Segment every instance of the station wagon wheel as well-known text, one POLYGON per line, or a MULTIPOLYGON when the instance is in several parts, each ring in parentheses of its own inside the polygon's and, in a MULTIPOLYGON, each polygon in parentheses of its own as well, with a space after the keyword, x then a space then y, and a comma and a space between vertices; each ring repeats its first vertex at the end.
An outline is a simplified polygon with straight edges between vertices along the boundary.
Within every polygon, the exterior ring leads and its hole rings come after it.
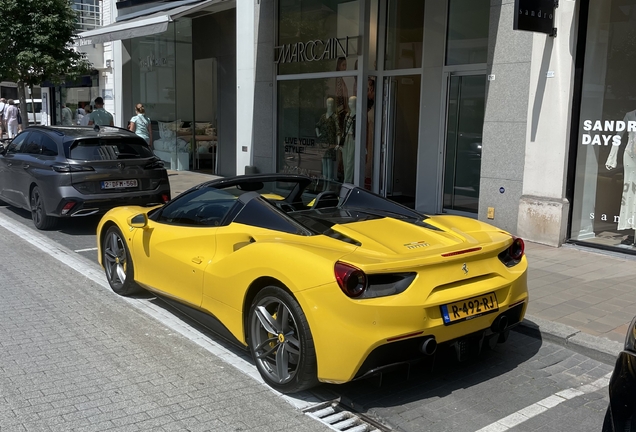
POLYGON ((112 226, 107 230, 106 234, 103 238, 102 249, 102 261, 109 284, 114 292, 123 296, 128 296, 139 292, 141 289, 138 284, 134 281, 134 268, 127 245, 120 230, 116 226, 112 226))
POLYGON ((297 301, 289 294, 279 287, 271 286, 260 291, 251 306, 248 322, 248 341, 251 352, 259 372, 265 381, 272 387, 284 393, 293 393, 309 388, 317 384, 317 372, 315 348, 307 320, 297 301))
POLYGON ((44 202, 38 187, 37 186, 32 189, 30 197, 30 203, 31 209, 32 219, 36 228, 43 230, 51 229, 55 226, 57 222, 57 218, 50 216, 46 215, 46 210, 44 206, 44 202))

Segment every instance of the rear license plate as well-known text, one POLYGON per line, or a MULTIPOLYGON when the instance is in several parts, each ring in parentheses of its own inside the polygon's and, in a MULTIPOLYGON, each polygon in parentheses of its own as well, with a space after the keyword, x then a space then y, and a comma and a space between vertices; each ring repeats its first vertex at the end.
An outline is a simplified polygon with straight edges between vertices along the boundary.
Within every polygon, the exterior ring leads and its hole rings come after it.
POLYGON ((479 296, 440 306, 445 326, 454 323, 468 320, 494 312, 498 311, 498 302, 495 293, 493 292, 479 296))
POLYGON ((135 178, 131 180, 126 180, 104 181, 101 182, 101 189, 110 189, 129 188, 138 186, 138 182, 135 178))

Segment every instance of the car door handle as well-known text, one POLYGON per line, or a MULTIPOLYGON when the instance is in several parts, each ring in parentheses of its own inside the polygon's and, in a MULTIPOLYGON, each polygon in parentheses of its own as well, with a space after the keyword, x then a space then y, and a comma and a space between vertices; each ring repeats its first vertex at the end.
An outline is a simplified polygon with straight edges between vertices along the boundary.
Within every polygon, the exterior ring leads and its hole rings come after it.
POLYGON ((12 166, 13 164, 11 162, 7 162, 7 166, 12 166))
POLYGON ((23 164, 23 166, 21 166, 25 169, 27 169, 31 166, 28 164, 23 164))
POLYGON ((196 264, 201 264, 203 260, 202 259, 201 257, 193 257, 191 261, 196 264))

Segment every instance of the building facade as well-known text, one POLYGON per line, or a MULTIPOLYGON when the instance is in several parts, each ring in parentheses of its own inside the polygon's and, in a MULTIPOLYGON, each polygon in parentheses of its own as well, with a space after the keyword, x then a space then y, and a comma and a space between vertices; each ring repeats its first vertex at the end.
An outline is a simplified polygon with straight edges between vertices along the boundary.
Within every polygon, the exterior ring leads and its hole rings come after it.
POLYGON ((568 241, 633 253, 636 223, 636 115, 631 107, 636 89, 630 79, 636 0, 519 1, 465 0, 215 0, 166 2, 128 0, 117 2, 116 22, 81 36, 114 43, 115 96, 124 126, 136 102, 144 103, 156 129, 155 150, 173 169, 206 170, 223 175, 241 174, 247 171, 300 173, 321 180, 349 181, 425 213, 462 215, 482 219, 523 238, 556 246, 568 241), (530 22, 536 31, 518 30, 530 22))

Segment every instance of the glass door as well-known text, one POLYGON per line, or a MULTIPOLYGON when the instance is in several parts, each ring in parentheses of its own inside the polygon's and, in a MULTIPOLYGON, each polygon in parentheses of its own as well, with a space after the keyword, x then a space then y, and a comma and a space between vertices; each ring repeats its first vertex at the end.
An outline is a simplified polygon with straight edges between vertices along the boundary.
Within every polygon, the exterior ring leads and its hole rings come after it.
POLYGON ((486 87, 486 75, 461 75, 449 74, 448 84, 445 157, 444 165, 443 212, 463 212, 476 214, 478 211, 483 129, 486 87))
POLYGON ((415 194, 417 171, 417 156, 419 133, 420 94, 421 80, 420 75, 408 75, 406 76, 388 77, 384 79, 384 93, 383 101, 380 172, 380 194, 392 200, 413 208, 415 207, 415 194))

